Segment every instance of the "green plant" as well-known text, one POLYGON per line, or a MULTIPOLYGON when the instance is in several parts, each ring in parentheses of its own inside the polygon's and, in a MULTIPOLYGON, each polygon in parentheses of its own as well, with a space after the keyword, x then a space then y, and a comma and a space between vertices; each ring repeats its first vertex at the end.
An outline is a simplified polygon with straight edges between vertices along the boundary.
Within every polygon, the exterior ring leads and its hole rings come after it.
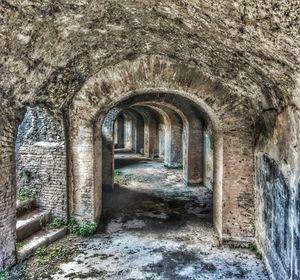
POLYGON ((97 224, 93 222, 83 222, 82 224, 78 224, 74 218, 71 218, 68 224, 68 228, 69 232, 77 235, 82 237, 86 237, 91 235, 95 233, 97 229, 97 224))
POLYGON ((75 247, 69 247, 68 243, 64 242, 63 244, 53 244, 47 247, 43 247, 36 250, 34 258, 28 264, 27 262, 26 273, 29 279, 52 279, 52 275, 56 273, 59 269, 59 266, 61 263, 71 261, 78 252, 75 247))
POLYGON ((23 173, 25 177, 30 178, 32 174, 29 170, 24 170, 23 173))
POLYGON ((17 242, 16 244, 16 248, 17 252, 26 244, 23 242, 17 242))
POLYGON ((57 229, 62 227, 66 225, 66 223, 64 219, 57 217, 53 217, 49 223, 47 224, 47 228, 52 229, 57 229))
POLYGON ((26 267, 24 264, 25 263, 19 262, 18 262, 16 266, 16 270, 20 276, 19 275, 20 279, 19 277, 20 280, 25 279, 25 277, 23 275, 25 271, 26 267))
POLYGON ((115 169, 114 172, 114 176, 122 176, 123 174, 123 172, 119 169, 115 169))
POLYGON ((37 192, 36 190, 32 190, 26 187, 21 187, 23 188, 19 188, 17 192, 17 200, 21 201, 25 201, 29 199, 34 198, 37 196, 37 192))
POLYGON ((76 218, 71 218, 68 223, 68 229, 70 233, 77 234, 78 230, 79 230, 79 226, 75 219, 76 218))
POLYGON ((79 236, 86 237, 91 235, 95 233, 97 229, 97 224, 93 222, 86 222, 81 225, 80 226, 78 234, 79 236))
POLYGON ((22 280, 26 280, 26 277, 24 276, 25 268, 26 268, 25 266, 22 262, 18 262, 16 265, 12 266, 6 270, 0 271, 0 280, 15 279, 22 280))
POLYGON ((122 181, 123 172, 119 169, 115 169, 114 172, 114 184, 116 184, 120 185, 122 181))
POLYGON ((3 270, 1 271, 0 272, 0 280, 5 280, 9 277, 10 273, 9 270, 3 270))
POLYGON ((45 247, 42 247, 38 248, 35 252, 35 256, 38 258, 42 258, 46 256, 48 252, 47 253, 47 248, 45 247))
POLYGON ((262 254, 261 253, 258 249, 257 245, 255 243, 251 243, 248 245, 248 249, 253 252, 255 253, 256 257, 260 259, 262 258, 262 254))

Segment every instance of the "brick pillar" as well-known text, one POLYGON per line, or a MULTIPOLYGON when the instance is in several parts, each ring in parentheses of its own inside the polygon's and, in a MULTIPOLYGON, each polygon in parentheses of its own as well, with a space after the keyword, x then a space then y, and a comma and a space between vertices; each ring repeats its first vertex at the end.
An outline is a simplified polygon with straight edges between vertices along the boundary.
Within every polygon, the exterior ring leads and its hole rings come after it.
POLYGON ((239 240, 247 240, 253 242, 255 234, 254 219, 255 219, 254 198, 255 173, 254 160, 254 138, 250 127, 245 127, 237 126, 238 129, 224 131, 224 161, 223 170, 224 174, 223 187, 223 235, 224 239, 239 240))
POLYGON ((0 173, 0 270, 11 265, 15 262, 16 254, 16 247, 15 249, 16 241, 16 175, 15 150, 15 139, 18 125, 20 122, 20 115, 15 115, 14 112, 20 112, 19 108, 18 110, 10 111, 6 114, 2 113, 0 117, 0 168, 1 172, 0 173))

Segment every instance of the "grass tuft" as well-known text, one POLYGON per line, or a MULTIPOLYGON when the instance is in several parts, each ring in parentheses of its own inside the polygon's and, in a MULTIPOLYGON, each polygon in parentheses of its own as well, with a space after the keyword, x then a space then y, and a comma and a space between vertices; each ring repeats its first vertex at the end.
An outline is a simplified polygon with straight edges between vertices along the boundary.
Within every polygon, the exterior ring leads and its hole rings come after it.
POLYGON ((61 228, 66 225, 66 223, 64 219, 57 217, 53 217, 50 222, 51 223, 49 223, 45 226, 50 229, 57 229, 61 228))
POLYGON ((17 200, 21 201, 25 201, 33 198, 36 198, 37 194, 37 191, 36 190, 32 190, 26 187, 23 187, 17 190, 17 200))
POLYGON ((68 228, 69 232, 77 235, 83 237, 87 237, 95 233, 97 229, 97 224, 94 222, 84 222, 80 224, 78 224, 76 220, 73 218, 71 218, 68 224, 68 228))

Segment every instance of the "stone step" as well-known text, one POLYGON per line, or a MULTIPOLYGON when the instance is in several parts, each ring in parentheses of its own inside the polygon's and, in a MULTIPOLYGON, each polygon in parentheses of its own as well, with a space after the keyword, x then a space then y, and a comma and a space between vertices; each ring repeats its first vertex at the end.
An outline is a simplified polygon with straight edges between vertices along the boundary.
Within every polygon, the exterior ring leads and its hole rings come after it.
POLYGON ((18 250, 18 260, 23 260, 31 256, 35 251, 37 249, 41 247, 46 246, 52 243, 66 235, 67 231, 67 227, 62 227, 64 228, 54 229, 45 229, 41 230, 28 238, 22 241, 24 245, 20 248, 18 250))
POLYGON ((18 242, 23 240, 27 238, 33 234, 41 230, 42 227, 50 221, 51 216, 50 212, 42 212, 38 210, 34 210, 18 218, 17 219, 16 227, 17 239, 18 242))
POLYGON ((19 217, 26 214, 27 213, 36 209, 37 208, 37 204, 36 199, 29 199, 25 201, 17 201, 17 217, 19 217))

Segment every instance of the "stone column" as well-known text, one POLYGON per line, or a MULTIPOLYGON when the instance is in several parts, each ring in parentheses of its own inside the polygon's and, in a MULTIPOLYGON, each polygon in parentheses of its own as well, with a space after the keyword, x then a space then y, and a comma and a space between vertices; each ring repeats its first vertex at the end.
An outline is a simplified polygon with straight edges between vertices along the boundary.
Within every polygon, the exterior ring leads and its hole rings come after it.
POLYGON ((125 117, 124 134, 124 145, 126 149, 131 150, 133 149, 133 131, 132 120, 127 116, 125 117))
POLYGON ((158 133, 158 154, 160 158, 164 158, 165 154, 165 124, 161 123, 159 124, 158 133))
POLYGON ((170 124, 166 126, 165 145, 165 154, 164 161, 165 165, 169 168, 176 168, 182 166, 182 127, 181 127, 176 124, 170 124))
POLYGON ((68 146, 69 152, 69 200, 69 209, 70 215, 75 217, 79 222, 88 221, 98 221, 101 213, 101 188, 99 176, 101 175, 101 170, 99 166, 99 160, 101 160, 101 140, 99 134, 100 126, 95 125, 88 121, 71 118, 69 121, 69 142, 68 146))
POLYGON ((203 182, 205 186, 212 190, 213 188, 213 179, 214 159, 213 141, 213 137, 212 132, 210 128, 206 128, 204 135, 203 156, 203 164, 204 162, 203 171, 203 182))
POLYGON ((102 177, 102 186, 104 191, 112 191, 113 189, 113 181, 114 159, 114 146, 113 131, 113 127, 114 121, 107 115, 103 123, 102 128, 102 160, 103 158, 102 172, 103 176, 102 177))
POLYGON ((195 118, 191 118, 185 130, 184 145, 186 145, 185 152, 185 157, 184 159, 185 163, 184 174, 184 179, 187 185, 198 185, 203 183, 203 129, 202 122, 195 118))
POLYGON ((144 128, 144 155, 147 157, 153 158, 154 157, 154 153, 156 138, 156 122, 152 119, 150 118, 145 121, 144 128))

